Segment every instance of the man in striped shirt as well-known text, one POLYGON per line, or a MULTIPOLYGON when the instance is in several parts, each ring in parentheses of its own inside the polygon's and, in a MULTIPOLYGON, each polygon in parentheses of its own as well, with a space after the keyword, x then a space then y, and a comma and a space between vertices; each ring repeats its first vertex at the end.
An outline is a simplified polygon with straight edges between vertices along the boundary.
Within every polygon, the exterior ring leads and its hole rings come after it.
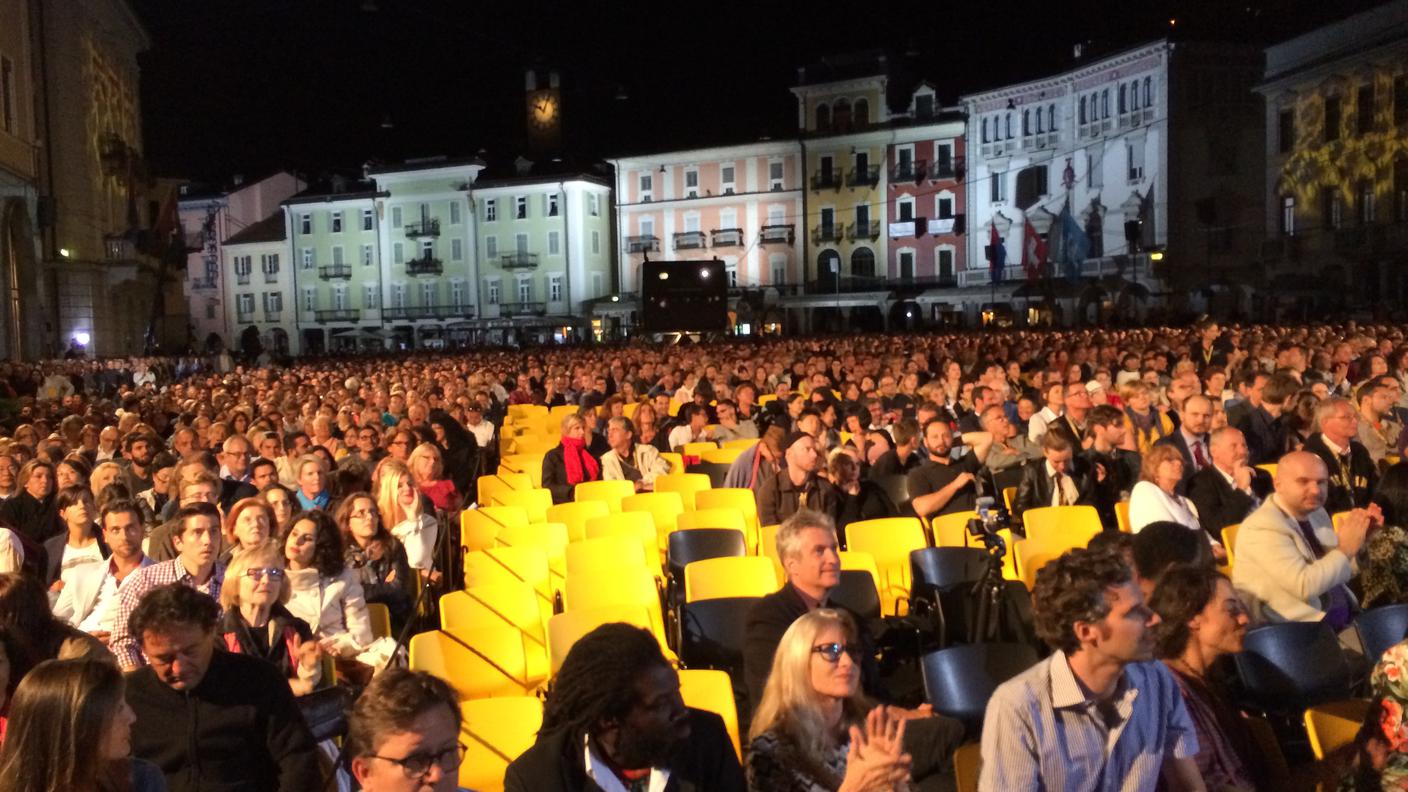
POLYGON ((1036 632, 1055 650, 1051 656, 999 687, 988 704, 983 730, 980 792, 1021 792, 1039 790, 1066 792, 1153 792, 1162 776, 1170 790, 1206 790, 1193 759, 1198 750, 1194 728, 1174 679, 1162 664, 1152 661, 1153 643, 1150 627, 1157 622, 1122 557, 1104 552, 1075 548, 1039 570, 1033 596, 1036 632))
POLYGON ((124 672, 143 667, 147 663, 135 635, 130 632, 128 622, 130 616, 146 593, 157 587, 179 582, 209 596, 218 603, 225 567, 216 561, 221 549, 221 523, 219 511, 210 503, 198 502, 182 507, 173 520, 177 528, 171 536, 179 555, 175 558, 139 569, 124 580, 118 591, 118 606, 112 629, 110 647, 124 672))

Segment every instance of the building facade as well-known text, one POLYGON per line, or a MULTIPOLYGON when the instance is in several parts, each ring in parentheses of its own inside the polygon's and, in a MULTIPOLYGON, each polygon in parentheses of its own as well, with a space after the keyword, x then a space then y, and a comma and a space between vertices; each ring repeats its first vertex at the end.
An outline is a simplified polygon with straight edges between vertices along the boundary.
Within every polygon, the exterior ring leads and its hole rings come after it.
POLYGON ((383 232, 387 231, 377 217, 379 202, 389 196, 366 183, 350 184, 341 180, 327 190, 313 188, 283 202, 285 230, 288 242, 294 306, 290 306, 298 331, 298 352, 313 355, 357 350, 369 345, 380 347, 380 339, 362 339, 361 326, 381 327, 384 301, 383 232))
POLYGON ((1272 302, 1270 313, 1290 311, 1303 315, 1351 303, 1398 307, 1408 289, 1403 266, 1408 260, 1408 1, 1381 6, 1266 49, 1266 77, 1256 90, 1265 98, 1265 204, 1261 223, 1266 231, 1262 254, 1267 276, 1267 299, 1272 302))
POLYGON ((32 67, 33 53, 29 0, 0 0, 0 18, 7 22, 0 26, 0 277, 5 285, 0 302, 0 354, 9 359, 35 358, 43 351, 44 303, 36 234, 38 225, 39 187, 37 128, 34 111, 36 90, 32 67))
MULTIPOLYGON (((301 352, 301 340, 297 331, 293 301, 296 294, 283 212, 277 209, 266 218, 243 228, 224 240, 220 247, 222 279, 226 290, 224 305, 228 306, 226 327, 222 335, 234 350, 260 350, 281 357, 301 352)), ((202 296, 194 293, 192 301, 199 302, 202 296)))

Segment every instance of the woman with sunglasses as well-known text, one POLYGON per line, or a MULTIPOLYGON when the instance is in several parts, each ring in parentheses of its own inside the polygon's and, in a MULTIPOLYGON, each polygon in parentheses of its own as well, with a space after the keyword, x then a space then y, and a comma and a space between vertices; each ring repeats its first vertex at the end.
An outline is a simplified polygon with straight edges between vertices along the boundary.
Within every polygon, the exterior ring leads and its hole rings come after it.
POLYGON ((859 643, 855 624, 845 612, 822 608, 805 614, 790 626, 779 644, 761 702, 753 717, 746 770, 749 789, 758 792, 903 792, 910 789, 909 781, 912 758, 901 749, 906 723, 894 709, 871 705, 860 692, 860 664, 856 658, 859 643))
POLYGON ((235 555, 227 567, 220 597, 223 613, 219 626, 223 647, 230 652, 263 658, 279 669, 288 680, 295 695, 303 695, 312 691, 322 679, 321 649, 307 623, 291 614, 285 607, 290 595, 283 558, 278 545, 267 542, 235 555))

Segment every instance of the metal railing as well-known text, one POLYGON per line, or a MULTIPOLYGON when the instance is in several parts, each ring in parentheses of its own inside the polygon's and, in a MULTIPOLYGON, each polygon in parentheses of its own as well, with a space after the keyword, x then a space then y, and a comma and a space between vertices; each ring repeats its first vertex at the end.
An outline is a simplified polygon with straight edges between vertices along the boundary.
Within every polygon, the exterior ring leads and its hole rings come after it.
POLYGON ((890 177, 893 182, 917 181, 923 178, 927 172, 927 162, 923 160, 913 160, 906 162, 897 162, 890 170, 890 177))
POLYGON ((673 236, 673 249, 677 250, 690 249, 700 249, 706 247, 706 241, 705 234, 701 231, 686 231, 684 232, 676 232, 673 236))
POLYGON ((811 188, 814 190, 831 189, 839 189, 843 183, 843 173, 838 169, 829 172, 824 171, 813 174, 811 178, 811 188))
POLYGON ((352 274, 352 269, 350 265, 344 264, 334 264, 332 265, 323 265, 318 268, 318 277, 322 280, 345 279, 350 279, 352 274))
POLYGON ((873 186, 878 185, 880 169, 880 165, 870 165, 863 168, 855 167, 850 170, 847 177, 847 184, 852 187, 861 186, 873 186))
POLYGON ((443 274, 443 263, 440 259, 432 257, 419 258, 411 259, 406 262, 406 271, 408 275, 413 276, 429 275, 436 276, 443 274))
POLYGON ((273 271, 264 271, 263 274, 265 284, 272 284, 277 283, 279 275, 278 270, 273 271))
POLYGON ((432 237, 438 237, 440 234, 440 221, 437 219, 425 219, 419 222, 407 224, 404 230, 405 236, 409 238, 432 237))
POLYGON ((254 322, 254 312, 250 312, 237 312, 237 323, 244 324, 254 322))
POLYGON ((730 229, 716 229, 711 231, 712 241, 712 247, 731 247, 743 245, 743 229, 732 228, 730 229))
POLYGON ((812 236, 812 240, 814 244, 822 244, 830 242, 840 242, 844 237, 845 226, 841 224, 835 224, 831 225, 823 225, 813 229, 812 236))
POLYGON ((658 252, 660 248, 658 238, 652 235, 643 235, 641 236, 627 236, 626 242, 628 253, 658 252))
POLYGON ((434 306, 411 306, 389 307, 382 309, 382 318, 390 321, 401 320, 441 319, 456 318, 473 318, 474 310, 472 306, 438 305, 434 306))
POLYGON ((190 288, 193 290, 212 290, 217 288, 217 282, 215 278, 211 277, 205 277, 190 280, 190 288))
POLYGON ((526 252, 517 252, 513 253, 500 255, 500 267, 507 270, 514 270, 533 269, 537 267, 539 262, 539 258, 538 254, 526 252))
POLYGON ((792 245, 795 241, 795 226, 791 224, 771 224, 762 226, 760 233, 760 242, 765 245, 772 244, 783 244, 792 245))
POLYGON ((542 302, 510 302, 506 303, 501 303, 499 306, 501 316, 543 316, 546 312, 546 303, 542 302))
POLYGON ((856 222, 849 225, 847 229, 847 237, 852 241, 857 241, 863 239, 877 240, 881 232, 881 224, 876 221, 870 221, 866 222, 856 222))
POLYGON ((319 309, 314 311, 315 320, 320 323, 335 322, 354 322, 360 320, 360 309, 319 309))

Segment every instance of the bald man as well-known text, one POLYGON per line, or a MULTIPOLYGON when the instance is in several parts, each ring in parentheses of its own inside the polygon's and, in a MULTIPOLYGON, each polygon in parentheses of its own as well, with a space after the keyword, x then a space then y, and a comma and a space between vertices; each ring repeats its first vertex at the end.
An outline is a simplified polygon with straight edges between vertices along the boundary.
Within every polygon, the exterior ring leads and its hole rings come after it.
POLYGON ((1279 460, 1274 493, 1242 522, 1235 541, 1233 584, 1265 622, 1324 621, 1337 631, 1348 626, 1358 604, 1346 584, 1358 572, 1356 559, 1375 520, 1367 510, 1359 509, 1349 512, 1336 530, 1324 507, 1329 481, 1328 469, 1319 457, 1309 452, 1292 452, 1279 460))

